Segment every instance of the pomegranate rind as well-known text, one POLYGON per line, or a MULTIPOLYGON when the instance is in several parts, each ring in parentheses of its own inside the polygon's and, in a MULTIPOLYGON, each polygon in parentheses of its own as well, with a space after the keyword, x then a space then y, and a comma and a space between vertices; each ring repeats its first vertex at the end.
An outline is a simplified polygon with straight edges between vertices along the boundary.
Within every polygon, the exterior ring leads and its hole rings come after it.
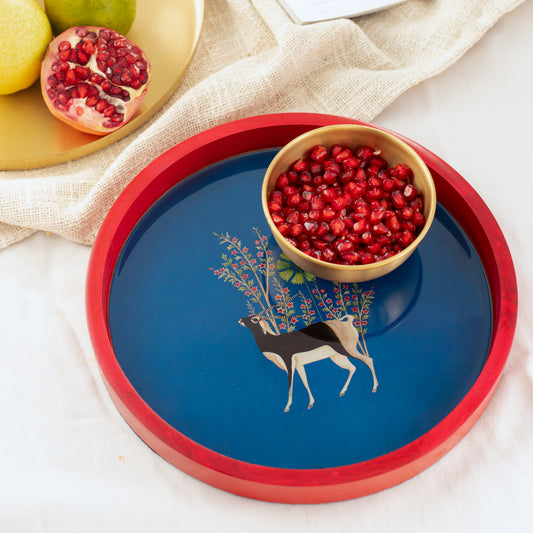
POLYGON ((56 37, 49 45, 41 66, 41 91, 48 109, 55 117, 79 131, 101 136, 114 132, 129 122, 138 110, 147 92, 151 76, 151 65, 145 53, 133 42, 117 32, 108 28, 88 26, 78 26, 69 29, 56 37), (115 62, 110 66, 109 55, 113 56, 115 62))

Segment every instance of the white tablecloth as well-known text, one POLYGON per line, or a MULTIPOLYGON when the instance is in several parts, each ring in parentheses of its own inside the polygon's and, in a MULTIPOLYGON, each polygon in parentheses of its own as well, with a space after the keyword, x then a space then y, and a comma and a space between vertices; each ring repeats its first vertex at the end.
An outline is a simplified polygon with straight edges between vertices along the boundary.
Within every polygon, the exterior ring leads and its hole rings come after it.
POLYGON ((187 476, 153 453, 124 422, 104 388, 87 330, 84 303, 85 279, 91 248, 40 232, 0 252, 1 336, 0 404, 2 419, 0 446, 0 532, 103 532, 139 531, 220 532, 433 531, 532 532, 530 481, 533 477, 533 285, 529 276, 533 255, 531 243, 533 182, 529 157, 532 145, 531 126, 533 118, 531 54, 533 50, 533 2, 529 1, 501 19, 460 61, 441 74, 407 91, 373 121, 377 124, 395 130, 429 148, 460 172, 482 196, 501 226, 514 259, 519 288, 519 313, 514 345, 495 397, 477 424, 458 445, 439 462, 410 481, 377 494, 347 502, 305 506, 264 503, 228 494, 187 476))

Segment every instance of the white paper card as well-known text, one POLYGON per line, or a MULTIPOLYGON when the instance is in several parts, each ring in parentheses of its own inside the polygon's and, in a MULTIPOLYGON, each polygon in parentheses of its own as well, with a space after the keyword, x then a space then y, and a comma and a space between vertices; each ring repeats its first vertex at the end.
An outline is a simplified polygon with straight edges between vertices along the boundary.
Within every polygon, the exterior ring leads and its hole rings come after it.
POLYGON ((285 10, 295 23, 302 24, 306 24, 310 23, 341 18, 352 18, 357 16, 374 12, 400 3, 407 0, 278 0, 278 2, 285 10))

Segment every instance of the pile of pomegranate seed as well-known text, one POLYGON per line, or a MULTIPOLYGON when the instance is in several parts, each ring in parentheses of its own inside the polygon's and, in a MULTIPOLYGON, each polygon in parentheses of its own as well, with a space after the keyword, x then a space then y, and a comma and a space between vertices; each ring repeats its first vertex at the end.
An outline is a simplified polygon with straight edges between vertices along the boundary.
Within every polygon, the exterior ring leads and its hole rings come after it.
POLYGON ((277 178, 274 189, 269 194, 268 207, 272 220, 282 235, 294 246, 311 257, 331 263, 349 265, 370 264, 395 255, 413 242, 425 223, 423 198, 412 182, 412 169, 401 163, 391 168, 379 152, 367 146, 361 146, 354 150, 335 144, 330 148, 320 145, 314 146, 307 157, 297 161, 277 178))

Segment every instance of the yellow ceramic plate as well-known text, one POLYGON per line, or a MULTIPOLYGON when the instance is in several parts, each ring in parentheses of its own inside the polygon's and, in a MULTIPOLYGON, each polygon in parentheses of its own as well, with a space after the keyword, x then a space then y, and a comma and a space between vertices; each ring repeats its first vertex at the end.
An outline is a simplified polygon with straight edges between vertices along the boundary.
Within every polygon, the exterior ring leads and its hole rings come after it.
POLYGON ((124 137, 147 121, 171 96, 184 76, 191 61, 198 41, 203 16, 204 0, 159 0, 155 3, 148 0, 137 0, 137 15, 133 26, 127 36, 144 50, 152 64, 152 78, 148 92, 135 118, 119 130, 104 137, 98 137, 80 132, 64 124, 49 113, 42 99, 39 82, 27 89, 12 95, 0 96, 0 170, 37 168, 72 160, 96 151, 124 137))

